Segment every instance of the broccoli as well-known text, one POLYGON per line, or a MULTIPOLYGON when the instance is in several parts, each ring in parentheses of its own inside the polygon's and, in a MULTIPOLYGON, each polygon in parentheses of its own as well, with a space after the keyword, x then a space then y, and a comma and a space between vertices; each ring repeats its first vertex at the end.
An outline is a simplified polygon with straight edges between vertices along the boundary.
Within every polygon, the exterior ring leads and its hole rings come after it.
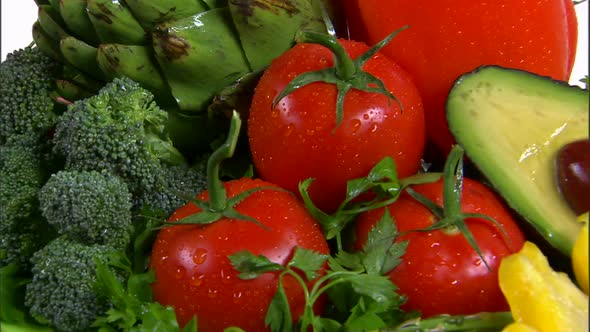
MULTIPOLYGON (((114 248, 102 245, 86 245, 71 240, 66 236, 60 236, 35 253, 31 260, 33 264, 32 270, 33 276, 31 282, 26 285, 25 298, 25 304, 33 318, 42 324, 54 327, 60 331, 84 331, 88 330, 97 317, 104 315, 111 306, 109 300, 97 293, 95 286, 97 281, 95 263, 100 262, 105 264, 118 253, 114 248)), ((116 270, 118 276, 124 281, 126 277, 120 270, 116 270)))
POLYGON ((145 206, 160 208, 170 213, 184 201, 178 191, 191 195, 202 190, 205 175, 189 166, 183 155, 173 146, 172 141, 165 129, 168 119, 168 113, 158 107, 151 92, 143 88, 137 83, 127 78, 117 78, 102 88, 97 95, 74 102, 58 120, 54 137, 54 152, 64 157, 66 170, 91 170, 110 173, 120 177, 127 185, 133 197, 133 204, 135 212, 145 206))
POLYGON ((0 144, 4 143, 8 137, 15 135, 26 135, 40 138, 46 135, 56 122, 56 115, 54 111, 54 102, 52 95, 54 88, 54 80, 60 67, 58 63, 43 53, 37 48, 27 47, 8 54, 5 61, 0 64, 0 144))
POLYGON ((43 165, 43 161, 32 137, 11 136, 5 144, 0 146, 0 267, 13 263, 25 270, 29 265, 29 259, 35 251, 40 248, 51 239, 53 233, 46 221, 39 212, 39 205, 37 194, 48 176, 43 165))
POLYGON ((132 207, 131 196, 126 185, 119 178, 107 173, 103 174, 96 171, 59 171, 51 176, 39 192, 40 209, 50 225, 54 226, 59 234, 68 234, 71 239, 86 244, 100 244, 109 245, 119 249, 125 249, 130 241, 133 230, 131 209, 132 207))

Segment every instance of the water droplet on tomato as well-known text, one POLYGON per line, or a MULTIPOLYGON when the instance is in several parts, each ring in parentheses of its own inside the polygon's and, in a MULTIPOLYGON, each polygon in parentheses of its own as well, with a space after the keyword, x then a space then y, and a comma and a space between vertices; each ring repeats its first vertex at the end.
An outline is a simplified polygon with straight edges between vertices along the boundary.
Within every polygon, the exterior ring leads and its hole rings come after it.
POLYGON ((352 127, 351 129, 353 134, 357 132, 361 127, 362 124, 360 120, 356 119, 353 119, 351 122, 352 127))
POLYGON ((201 248, 197 248, 193 254, 192 259, 195 264, 199 265, 203 264, 206 260, 207 256, 207 252, 205 249, 201 248))
POLYGON ((191 277, 190 281, 189 281, 191 286, 196 287, 202 285, 205 277, 203 274, 196 274, 191 277))
POLYGON ((378 130, 378 125, 376 124, 372 124, 370 128, 370 132, 374 132, 378 130))
POLYGON ((179 266, 175 271, 175 273, 174 275, 176 279, 180 279, 184 278, 186 274, 186 270, 183 266, 179 266))
POLYGON ((285 132, 284 130, 285 136, 290 136, 294 130, 295 126, 292 124, 288 124, 286 127, 285 132))
POLYGON ((219 291, 215 289, 208 289, 208 297, 212 299, 217 297, 219 291))
POLYGON ((476 258, 473 262, 473 263, 475 266, 479 266, 483 263, 481 259, 480 258, 476 258))
POLYGON ((453 285, 458 285, 459 283, 459 281, 458 280, 454 280, 450 283, 453 285))
POLYGON ((233 301, 236 305, 241 300, 243 295, 242 292, 238 292, 233 294, 233 301))

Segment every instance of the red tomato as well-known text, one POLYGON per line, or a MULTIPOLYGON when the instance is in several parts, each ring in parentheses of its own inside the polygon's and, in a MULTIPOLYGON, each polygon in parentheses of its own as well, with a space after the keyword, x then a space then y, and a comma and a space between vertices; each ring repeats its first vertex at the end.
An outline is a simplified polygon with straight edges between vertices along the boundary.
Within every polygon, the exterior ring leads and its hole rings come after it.
POLYGON ((526 70, 567 82, 572 71, 577 43, 577 20, 572 0, 528 0, 518 1, 510 0, 488 1, 456 0, 397 0, 344 0, 349 23, 356 25, 349 27, 353 38, 373 44, 402 26, 409 25, 409 29, 400 34, 396 39, 383 49, 383 53, 390 57, 411 74, 422 95, 426 117, 427 136, 446 157, 454 140, 447 127, 445 115, 445 100, 454 81, 462 74, 487 63, 526 70))
MULTIPOLYGON (((489 270, 475 250, 467 241, 463 234, 456 230, 451 231, 444 229, 425 232, 411 232, 399 237, 397 241, 408 240, 409 244, 400 264, 389 273, 391 281, 399 288, 399 293, 407 296, 408 300, 401 308, 407 310, 420 310, 425 318, 437 314, 470 314, 486 311, 508 311, 509 307, 499 287, 497 272, 500 261, 503 257, 519 250, 525 241, 523 234, 501 200, 488 188, 476 181, 464 178, 462 202, 462 213, 481 213, 494 218, 504 229, 508 236, 509 243, 498 227, 491 222, 484 219, 468 218, 466 222, 490 268, 489 270)), ((430 227, 436 219, 426 207, 404 192, 396 202, 387 207, 400 232, 430 227)), ((383 209, 371 211, 360 216, 355 226, 357 237, 356 248, 361 248, 370 230, 383 214, 383 209)), ((442 206, 442 180, 434 183, 413 186, 412 188, 437 204, 442 206)))
MULTIPOLYGON (((335 85, 322 82, 318 82, 303 86, 287 96, 273 109, 272 104, 273 100, 293 78, 302 73, 332 67, 334 63, 331 51, 322 45, 304 43, 297 45, 274 60, 262 77, 255 90, 248 121, 248 133, 254 164, 261 178, 298 193, 298 183, 309 178, 315 178, 309 189, 311 198, 318 207, 328 212, 335 210, 345 197, 346 182, 350 179, 365 176, 376 163, 386 156, 390 156, 395 160, 399 177, 411 176, 419 169, 425 141, 424 117, 420 96, 409 75, 397 65, 384 56, 378 53, 364 65, 364 70, 382 80, 389 92, 396 96, 404 107, 402 111, 397 103, 381 94, 351 89, 345 97, 343 120, 336 130, 336 101, 337 89, 335 85)), ((352 59, 367 51, 368 46, 363 43, 339 40, 352 59)))
MULTIPOLYGON (((278 273, 266 273, 255 279, 242 281, 227 256, 246 250, 255 255, 263 255, 272 261, 284 265, 291 257, 295 247, 301 247, 325 254, 329 254, 329 248, 320 228, 293 194, 282 190, 264 189, 253 193, 234 207, 238 212, 251 217, 265 225, 268 229, 249 221, 224 218, 209 225, 179 225, 161 229, 153 246, 149 267, 155 270, 156 281, 152 286, 156 302, 174 307, 180 325, 184 326, 196 313, 199 331, 222 331, 225 327, 238 326, 247 331, 266 331, 264 320, 269 304, 278 286, 278 273)), ((282 279, 290 303, 292 314, 295 320, 301 315, 305 301, 301 286, 289 275, 282 279)), ((225 183, 228 199, 254 187, 275 186, 260 180, 242 179, 225 183)), ((190 203, 178 209, 170 218, 171 222, 196 213, 201 209, 190 203)), ((206 191, 198 197, 204 200, 209 199, 206 191)))

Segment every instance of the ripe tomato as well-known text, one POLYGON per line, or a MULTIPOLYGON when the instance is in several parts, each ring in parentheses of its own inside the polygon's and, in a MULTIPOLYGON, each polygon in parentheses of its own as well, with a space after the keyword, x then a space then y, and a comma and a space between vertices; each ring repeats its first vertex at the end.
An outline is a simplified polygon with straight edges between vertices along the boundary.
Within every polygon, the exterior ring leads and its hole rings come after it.
MULTIPOLYGON (((402 68, 384 56, 378 53, 365 64, 364 70, 382 80, 387 90, 395 96, 403 106, 403 112, 397 103, 382 94, 352 89, 345 95, 342 122, 336 127, 336 105, 337 89, 335 85, 323 82, 316 82, 299 88, 285 97, 273 109, 272 100, 299 74, 334 66, 333 54, 327 47, 311 43, 300 43, 274 60, 264 73, 255 90, 248 120, 248 135, 254 163, 259 176, 288 190, 298 192, 298 182, 311 178, 315 179, 308 190, 315 205, 327 212, 334 211, 345 197, 346 182, 351 179, 365 176, 376 163, 386 156, 390 156, 395 160, 399 177, 411 176, 419 169, 425 141, 423 108, 419 94, 410 77, 402 68)), ((365 43, 342 40, 338 40, 352 59, 356 58, 370 48, 365 43)))
MULTIPOLYGON (((501 200, 489 189, 479 182, 464 177, 461 208, 463 213, 480 213, 494 218, 505 230, 507 237, 503 235, 500 229, 493 223, 485 219, 467 218, 465 222, 472 233, 490 269, 488 269, 476 251, 468 242, 463 234, 457 230, 442 229, 422 232, 410 232, 398 237, 397 241, 408 240, 409 244, 400 264, 389 273, 391 281, 399 288, 399 293, 407 296, 407 301, 401 308, 407 310, 420 310, 425 318, 437 314, 469 314, 486 311, 508 311, 509 307, 499 287, 497 273, 500 261, 504 257, 519 250, 526 239, 501 200)), ((434 224, 435 218, 429 209, 404 192, 397 201, 387 207, 400 232, 426 228, 434 224)), ((357 239, 355 245, 357 249, 362 247, 370 230, 383 214, 383 208, 362 214, 355 225, 357 239)), ((413 186, 412 188, 442 207, 443 182, 437 182, 413 186)))
MULTIPOLYGON (((180 326, 184 325, 197 314, 199 331, 221 331, 228 326, 238 326, 247 331, 266 331, 264 320, 269 305, 278 285, 278 273, 266 273, 255 279, 249 280, 240 279, 228 256, 240 251, 247 250, 255 255, 263 255, 272 261, 283 265, 290 259, 295 247, 301 247, 325 254, 329 254, 329 248, 318 225, 294 195, 283 190, 263 189, 253 193, 234 207, 238 212, 253 218, 263 224, 267 229, 250 221, 223 218, 208 225, 178 225, 165 228, 160 231, 154 244, 150 261, 150 268, 154 269, 157 281, 152 285, 155 300, 162 304, 174 306, 180 326)), ((285 276, 282 281, 290 303, 292 315, 295 320, 301 315, 305 302, 302 288, 291 276, 285 276)), ((250 189, 273 185, 260 180, 242 179, 224 183, 228 199, 250 189)), ((176 211, 169 219, 173 221, 192 215, 201 210, 190 202, 176 211)), ((203 200, 209 199, 206 191, 198 197, 203 200)))
POLYGON ((397 0, 344 0, 352 37, 372 44, 400 27, 409 25, 409 29, 397 36, 395 41, 385 47, 382 52, 390 57, 412 75, 422 95, 426 117, 427 136, 445 156, 454 141, 447 127, 445 115, 445 100, 454 81, 462 74, 487 63, 526 70, 567 82, 572 71, 577 43, 577 20, 572 0, 532 0, 516 1, 512 0, 490 1, 455 0, 397 0))

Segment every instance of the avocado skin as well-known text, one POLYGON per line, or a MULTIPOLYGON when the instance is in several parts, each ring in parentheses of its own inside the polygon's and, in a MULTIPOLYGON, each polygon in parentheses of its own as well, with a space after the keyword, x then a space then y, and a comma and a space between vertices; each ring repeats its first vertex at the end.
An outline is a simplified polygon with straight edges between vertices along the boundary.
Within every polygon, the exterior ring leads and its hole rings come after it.
POLYGON ((555 161, 558 149, 569 142, 588 137, 589 129, 589 91, 569 84, 525 71, 496 66, 483 66, 459 77, 451 89, 447 100, 446 111, 449 127, 457 142, 464 148, 468 158, 514 211, 515 211, 552 246, 565 256, 570 256, 575 239, 581 228, 574 213, 559 192, 556 178, 555 161))

